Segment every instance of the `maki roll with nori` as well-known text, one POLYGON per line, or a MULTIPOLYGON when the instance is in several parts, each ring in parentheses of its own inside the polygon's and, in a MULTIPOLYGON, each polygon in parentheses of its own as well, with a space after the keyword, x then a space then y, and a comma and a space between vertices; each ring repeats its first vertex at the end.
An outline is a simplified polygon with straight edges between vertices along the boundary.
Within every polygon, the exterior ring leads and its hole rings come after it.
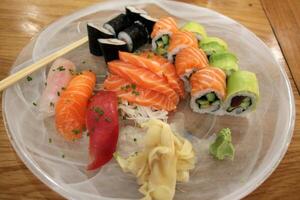
POLYGON ((130 26, 132 23, 128 16, 122 13, 104 24, 103 27, 112 33, 116 36, 117 36, 119 32, 130 26))
POLYGON ((218 53, 214 54, 209 57, 209 63, 212 67, 216 67, 222 69, 226 74, 228 77, 232 73, 239 70, 238 63, 237 65, 238 60, 236 56, 234 54, 227 52, 221 52, 223 53, 218 53))
POLYGON ((192 75, 190 79, 191 92, 191 96, 190 105, 194 112, 202 113, 206 113, 223 114, 220 109, 223 101, 225 99, 226 87, 226 75, 222 70, 218 68, 206 67, 206 68, 199 70, 192 75))
POLYGON ((108 62, 112 60, 118 59, 119 51, 128 51, 126 42, 113 38, 109 38, 111 39, 99 39, 98 41, 104 56, 106 62, 108 62))
POLYGON ((153 29, 154 26, 157 21, 157 19, 150 16, 146 14, 141 14, 140 17, 139 21, 141 21, 143 23, 147 30, 149 35, 149 42, 151 42, 151 39, 150 34, 152 33, 153 29))
POLYGON ((125 7, 126 13, 126 14, 132 22, 139 20, 140 20, 140 15, 142 14, 146 14, 148 13, 144 10, 131 6, 127 6, 125 7))
POLYGON ((256 106, 259 96, 259 88, 257 79, 255 74, 251 72, 247 71, 236 71, 238 72, 234 72, 228 77, 227 84, 227 95, 226 99, 224 103, 224 109, 226 113, 227 114, 231 115, 236 116, 244 115, 254 110, 256 106))
POLYGON ((149 36, 145 26, 140 22, 135 22, 129 27, 128 27, 122 31, 118 34, 118 39, 125 41, 127 44, 127 45, 129 52, 133 52, 134 51, 143 45, 147 43, 148 39, 149 36))
POLYGON ((209 58, 212 54, 219 53, 227 51, 228 47, 227 43, 221 39, 216 37, 204 37, 199 43, 200 49, 201 47, 209 58))
POLYGON ((106 38, 110 38, 113 37, 113 34, 107 30, 101 27, 97 27, 93 24, 92 23, 88 23, 87 25, 87 29, 89 44, 90 53, 97 56, 101 56, 102 54, 99 43, 98 44, 98 39, 106 38))
POLYGON ((198 22, 190 21, 192 22, 188 22, 180 29, 183 30, 193 32, 196 36, 198 40, 199 41, 200 41, 208 36, 207 35, 207 34, 204 28, 201 24, 197 23, 198 22))

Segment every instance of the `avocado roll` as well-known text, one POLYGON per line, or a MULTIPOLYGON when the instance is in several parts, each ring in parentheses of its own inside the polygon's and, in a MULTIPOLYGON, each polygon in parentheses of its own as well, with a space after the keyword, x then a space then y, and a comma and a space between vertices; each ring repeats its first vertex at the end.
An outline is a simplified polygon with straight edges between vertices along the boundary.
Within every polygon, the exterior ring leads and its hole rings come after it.
POLYGON ((106 63, 112 60, 118 59, 119 57, 119 51, 128 51, 126 42, 113 38, 109 38, 111 39, 100 39, 98 40, 102 53, 103 51, 104 58, 106 62, 106 63))
POLYGON ((208 67, 198 71, 193 74, 190 79, 191 93, 190 107, 194 112, 203 113, 224 114, 221 111, 221 107, 222 103, 225 98, 226 88, 226 75, 221 69, 217 68, 208 67))
POLYGON ((97 56, 101 56, 102 54, 99 43, 98 44, 98 39, 105 38, 109 38, 113 37, 113 34, 107 30, 101 27, 97 27, 93 24, 91 23, 87 23, 87 29, 89 45, 90 53, 97 56))
POLYGON ((104 23, 103 27, 115 35, 115 37, 117 36, 119 32, 130 26, 132 23, 128 16, 122 13, 109 21, 105 23, 104 23))
POLYGON ((259 98, 259 88, 257 79, 255 74, 251 72, 247 71, 236 71, 231 74, 228 78, 227 83, 227 95, 226 99, 224 103, 224 109, 226 113, 227 114, 231 115, 236 116, 244 115, 254 110, 256 106, 257 102, 259 98))
POLYGON ((139 20, 140 20, 140 15, 143 14, 147 14, 147 12, 145 10, 141 9, 131 6, 126 6, 125 9, 126 10, 126 14, 131 21, 133 22, 139 20))
POLYGON ((228 52, 223 52, 219 53, 213 54, 209 57, 209 63, 212 67, 216 67, 221 69, 225 72, 227 76, 230 76, 231 73, 239 70, 239 67, 237 63, 238 61, 237 57, 233 54, 228 52))
POLYGON ((198 40, 199 41, 200 41, 208 36, 207 35, 207 34, 204 27, 200 24, 196 22, 192 21, 190 22, 188 22, 180 29, 183 30, 192 32, 197 35, 196 36, 198 40))
POLYGON ((125 41, 127 43, 127 47, 130 53, 134 51, 140 47, 148 42, 148 39, 149 35, 146 29, 146 28, 141 22, 137 21, 136 21, 129 27, 125 29, 118 34, 118 39, 125 41))
POLYGON ((215 37, 207 37, 203 39, 199 42, 199 46, 206 54, 209 58, 212 54, 224 52, 228 50, 228 46, 226 42, 219 38, 215 37))

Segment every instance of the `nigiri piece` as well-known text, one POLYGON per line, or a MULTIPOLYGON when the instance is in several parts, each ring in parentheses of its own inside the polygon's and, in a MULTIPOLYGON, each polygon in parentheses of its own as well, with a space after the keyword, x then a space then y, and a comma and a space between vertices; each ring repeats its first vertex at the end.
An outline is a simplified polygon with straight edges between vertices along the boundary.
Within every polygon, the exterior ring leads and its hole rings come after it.
POLYGON ((207 57, 203 50, 193 47, 188 47, 183 49, 176 55, 175 62, 176 71, 177 75, 183 80, 185 87, 186 91, 190 91, 189 78, 191 74, 199 70, 209 66, 207 57))
POLYGON ((124 62, 129 63, 136 66, 144 68, 158 75, 158 76, 162 76, 163 74, 163 70, 159 63, 153 60, 137 55, 130 53, 119 51, 119 59, 124 62))
POLYGON ((166 56, 167 54, 167 50, 170 40, 171 36, 178 30, 176 22, 172 17, 167 17, 163 18, 160 18, 154 25, 153 30, 151 34, 152 42, 152 50, 160 55, 166 56))
POLYGON ((168 60, 171 62, 175 61, 174 60, 174 58, 179 51, 187 47, 193 47, 198 48, 198 42, 196 37, 192 32, 184 31, 178 31, 172 35, 169 45, 168 50, 168 60))
POLYGON ((190 106, 194 112, 205 113, 209 113, 224 114, 219 112, 226 93, 226 75, 220 68, 207 67, 196 72, 192 75, 190 79, 191 89, 191 95, 190 106))
POLYGON ((118 112, 118 101, 116 93, 111 91, 100 91, 92 97, 89 102, 86 117, 86 121, 87 129, 89 133, 89 153, 91 161, 87 168, 89 170, 94 170, 99 168, 111 160, 116 149, 118 138, 119 133, 118 112))
POLYGON ((58 58, 52 65, 49 70, 48 74, 47 81, 45 84, 46 86, 37 104, 38 106, 38 110, 41 112, 42 116, 49 116, 54 115, 55 108, 54 106, 58 100, 62 91, 63 90, 64 90, 72 78, 73 76, 73 72, 75 72, 75 66, 72 62, 68 60, 63 58, 58 58))
POLYGON ((163 70, 163 75, 166 79, 171 88, 177 93, 178 93, 181 98, 182 98, 186 95, 185 94, 183 83, 182 81, 177 74, 175 68, 175 66, 166 59, 164 57, 157 55, 152 52, 147 51, 141 53, 140 56, 144 57, 148 57, 146 58, 159 62, 163 70))
POLYGON ((126 63, 119 60, 115 60, 108 63, 108 66, 111 73, 119 76, 134 84, 143 88, 152 90, 165 95, 176 104, 177 104, 179 100, 179 96, 177 94, 169 85, 165 78, 157 75, 146 69, 132 65, 133 64, 126 63))
POLYGON ((135 103, 138 105, 150 107, 160 110, 171 111, 176 109, 176 104, 172 101, 166 96, 158 92, 148 89, 142 88, 116 75, 111 75, 105 80, 104 84, 104 88, 107 90, 111 91, 115 91, 120 98, 127 101, 131 103, 135 103))
POLYGON ((57 102, 55 109, 55 117, 56 127, 59 133, 67 140, 72 140, 80 138, 85 127, 85 120, 86 110, 87 104, 89 99, 92 95, 96 80, 96 77, 94 73, 89 71, 83 71, 82 73, 74 77, 70 82, 67 87, 65 91, 63 91, 60 98, 57 102))

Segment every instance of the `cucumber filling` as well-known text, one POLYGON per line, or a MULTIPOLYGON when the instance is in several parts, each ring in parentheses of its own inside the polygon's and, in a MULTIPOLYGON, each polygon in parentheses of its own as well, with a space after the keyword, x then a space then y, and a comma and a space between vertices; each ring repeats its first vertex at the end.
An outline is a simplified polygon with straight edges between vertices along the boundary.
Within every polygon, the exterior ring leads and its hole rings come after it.
POLYGON ((156 53, 160 55, 166 55, 167 53, 167 51, 169 43, 169 36, 167 35, 162 35, 162 37, 155 41, 156 45, 157 45, 156 49, 156 53))
POLYGON ((216 92, 212 92, 208 93, 204 95, 197 99, 196 100, 197 105, 198 103, 199 109, 204 109, 208 108, 212 106, 216 107, 217 108, 212 111, 214 111, 218 110, 220 106, 220 100, 215 93, 216 92))
POLYGON ((242 96, 236 96, 232 98, 231 103, 229 108, 227 108, 227 112, 231 112, 235 110, 236 110, 236 113, 239 114, 247 110, 252 104, 251 98, 250 97, 242 96))

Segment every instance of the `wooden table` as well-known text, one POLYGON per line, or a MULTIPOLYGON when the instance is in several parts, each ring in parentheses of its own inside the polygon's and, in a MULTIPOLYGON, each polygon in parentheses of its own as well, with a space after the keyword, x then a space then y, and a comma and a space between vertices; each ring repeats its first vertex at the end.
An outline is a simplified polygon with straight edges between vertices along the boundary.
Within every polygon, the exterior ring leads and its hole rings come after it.
MULTIPOLYGON (((293 88, 297 110, 300 108, 300 100, 296 85, 300 88, 300 72, 299 68, 300 58, 300 1, 296 0, 280 1, 282 0, 242 0, 185 0, 187 2, 206 7, 215 10, 236 20, 251 30, 257 35, 271 48, 273 53, 280 63, 285 66, 293 88)), ((98 0, 25 0, 0 0, 0 78, 3 79, 7 74, 18 54, 23 47, 28 43, 31 38, 49 24, 62 16, 67 15, 86 6, 99 2, 98 0)), ((0 128, 0 199, 64 199, 59 195, 51 190, 34 176, 19 159, 8 140, 3 123, 1 121, 0 128)), ((297 112, 294 134, 293 138, 287 153, 277 169, 259 188, 244 199, 300 199, 300 133, 299 112, 297 112)))

